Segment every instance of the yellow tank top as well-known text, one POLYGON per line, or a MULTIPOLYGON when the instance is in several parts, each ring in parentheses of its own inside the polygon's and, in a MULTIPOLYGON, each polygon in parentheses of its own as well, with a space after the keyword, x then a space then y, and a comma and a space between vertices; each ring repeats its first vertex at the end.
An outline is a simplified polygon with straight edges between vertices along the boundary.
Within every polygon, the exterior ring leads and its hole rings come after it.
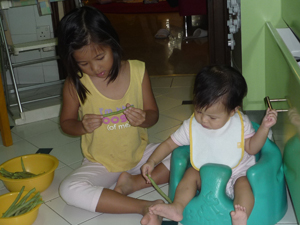
MULTIPOLYGON (((118 172, 130 170, 138 164, 142 157, 148 141, 147 129, 138 127, 131 126, 123 113, 112 116, 103 118, 103 124, 92 133, 83 135, 82 138, 81 145, 84 157, 93 162, 98 162, 104 165, 109 172, 118 172)), ((104 114, 116 111, 124 108, 128 102, 136 108, 144 109, 143 108, 142 83, 145 71, 145 65, 143 62, 135 60, 129 60, 130 70, 130 83, 128 89, 123 97, 118 100, 110 99, 101 94, 94 85, 87 74, 84 74, 80 80, 85 87, 91 92, 87 94, 86 100, 84 104, 80 103, 79 115, 81 119, 86 114, 104 114)))

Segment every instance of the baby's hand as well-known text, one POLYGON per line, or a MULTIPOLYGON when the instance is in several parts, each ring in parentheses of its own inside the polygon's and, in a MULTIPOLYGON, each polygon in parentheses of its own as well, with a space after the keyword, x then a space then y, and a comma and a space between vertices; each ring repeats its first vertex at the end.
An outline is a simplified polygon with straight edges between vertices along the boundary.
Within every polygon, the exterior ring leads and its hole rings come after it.
POLYGON ((128 109, 125 110, 124 113, 125 114, 128 121, 129 121, 130 125, 137 127, 141 125, 141 124, 145 122, 146 118, 146 112, 140 109, 132 107, 129 107, 130 105, 128 102, 126 106, 128 109))
POLYGON ((154 168, 154 164, 150 161, 151 162, 147 161, 141 168, 141 172, 143 177, 145 178, 146 182, 147 183, 151 183, 151 182, 147 176, 147 175, 151 176, 151 172, 152 172, 154 168))
POLYGON ((97 128, 101 126, 103 121, 103 117, 102 115, 90 114, 85 114, 82 120, 82 124, 84 129, 87 133, 91 133, 97 128))
POLYGON ((277 120, 277 114, 278 114, 276 110, 268 108, 265 116, 263 119, 262 124, 262 126, 266 128, 270 128, 276 124, 277 120))

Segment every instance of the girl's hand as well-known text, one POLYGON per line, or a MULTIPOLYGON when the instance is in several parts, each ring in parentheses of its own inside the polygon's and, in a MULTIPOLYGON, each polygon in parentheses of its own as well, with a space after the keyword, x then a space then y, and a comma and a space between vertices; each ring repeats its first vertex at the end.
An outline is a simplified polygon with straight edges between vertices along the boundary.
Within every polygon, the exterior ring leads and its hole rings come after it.
POLYGON ((146 182, 147 183, 151 183, 151 182, 147 176, 147 173, 151 178, 151 172, 153 171, 154 167, 155 166, 153 161, 147 161, 141 168, 141 172, 143 177, 145 178, 146 182))
POLYGON ((91 133, 96 129, 101 126, 103 121, 103 117, 102 115, 90 114, 85 114, 82 120, 82 124, 84 129, 87 133, 91 133))
POLYGON ((126 106, 128 109, 125 110, 124 113, 126 117, 130 124, 131 125, 137 127, 141 125, 141 124, 145 122, 146 118, 146 112, 140 109, 132 107, 131 108, 129 103, 127 103, 126 106))
POLYGON ((276 124, 277 120, 277 114, 278 114, 276 110, 268 108, 265 116, 263 119, 262 124, 262 126, 266 128, 270 128, 274 125, 276 124))

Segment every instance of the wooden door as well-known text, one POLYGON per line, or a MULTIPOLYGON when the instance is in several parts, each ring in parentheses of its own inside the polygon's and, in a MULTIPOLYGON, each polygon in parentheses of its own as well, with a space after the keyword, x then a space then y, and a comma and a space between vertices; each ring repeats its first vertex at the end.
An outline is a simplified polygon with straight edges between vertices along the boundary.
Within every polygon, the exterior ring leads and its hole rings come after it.
POLYGON ((210 64, 221 64, 230 65, 231 63, 230 51, 230 47, 228 47, 228 31, 227 22, 228 18, 227 1, 221 0, 207 0, 208 14, 208 29, 209 51, 210 64))

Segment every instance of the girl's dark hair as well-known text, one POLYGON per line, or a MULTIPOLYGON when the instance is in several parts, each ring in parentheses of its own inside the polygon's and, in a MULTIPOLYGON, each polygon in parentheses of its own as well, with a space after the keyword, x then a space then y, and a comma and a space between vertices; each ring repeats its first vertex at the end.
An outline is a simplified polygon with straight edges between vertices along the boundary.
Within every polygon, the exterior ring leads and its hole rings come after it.
POLYGON ((58 54, 64 65, 68 76, 70 77, 77 91, 79 97, 82 103, 85 101, 87 93, 89 92, 84 85, 80 82, 80 78, 83 76, 82 71, 73 57, 73 52, 80 49, 83 47, 92 43, 111 47, 113 54, 113 65, 108 77, 108 82, 114 81, 117 78, 121 64, 122 54, 122 49, 120 45, 119 38, 115 30, 105 15, 95 8, 87 6, 77 8, 70 12, 63 17, 58 27, 58 54))
POLYGON ((241 73, 235 69, 229 66, 218 65, 216 66, 209 66, 202 69, 197 75, 195 81, 193 93, 194 93, 194 100, 193 98, 195 108, 202 109, 206 109, 215 103, 221 100, 225 107, 228 112, 233 111, 237 106, 242 106, 242 102, 247 93, 247 85, 245 80, 241 73))

